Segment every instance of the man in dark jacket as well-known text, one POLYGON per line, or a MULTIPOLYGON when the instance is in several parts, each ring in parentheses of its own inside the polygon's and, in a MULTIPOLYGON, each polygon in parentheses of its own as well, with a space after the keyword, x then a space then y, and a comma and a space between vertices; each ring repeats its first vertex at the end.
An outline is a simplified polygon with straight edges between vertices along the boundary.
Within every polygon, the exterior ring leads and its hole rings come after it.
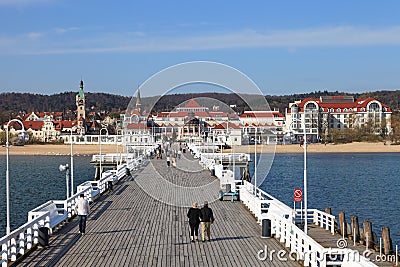
POLYGON ((214 218, 213 214, 212 209, 208 207, 208 202, 206 201, 204 202, 204 206, 205 207, 201 208, 200 213, 201 224, 202 228, 201 227, 202 237, 202 241, 204 242, 207 241, 205 240, 210 241, 210 227, 213 222, 214 222, 214 218), (207 233, 207 238, 206 236, 207 233))

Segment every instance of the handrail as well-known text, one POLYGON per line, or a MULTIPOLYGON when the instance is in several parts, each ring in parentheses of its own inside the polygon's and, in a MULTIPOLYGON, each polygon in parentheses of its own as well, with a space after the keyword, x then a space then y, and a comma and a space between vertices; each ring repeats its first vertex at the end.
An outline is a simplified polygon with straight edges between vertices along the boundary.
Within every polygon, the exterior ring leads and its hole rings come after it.
POLYGON ((48 227, 50 222, 50 212, 46 211, 41 214, 33 220, 27 222, 7 235, 0 238, 1 251, 1 266, 3 267, 8 266, 8 261, 14 262, 17 258, 17 255, 23 255, 37 244, 38 244, 39 230, 40 227, 48 227))
MULTIPOLYGON (((254 190, 254 186, 245 180, 244 185, 240 186, 240 198, 243 203, 254 215, 260 224, 264 218, 271 220, 271 233, 282 243, 290 249, 290 255, 296 255, 297 260, 302 260, 304 266, 317 266, 324 267, 332 263, 327 261, 330 257, 337 255, 342 255, 342 262, 335 262, 334 266, 349 266, 360 267, 377 266, 361 255, 355 255, 359 252, 349 249, 329 248, 325 248, 309 236, 304 233, 293 221, 301 210, 294 210, 289 207, 262 190, 258 189, 254 190)), ((334 230, 334 216, 315 209, 308 210, 314 223, 330 231, 334 230)))
POLYGON ((80 194, 84 194, 86 199, 90 202, 94 201, 96 196, 100 195, 107 190, 106 183, 116 177, 118 180, 123 178, 126 174, 128 169, 133 172, 136 169, 146 160, 145 156, 141 155, 134 158, 132 157, 129 163, 118 165, 116 170, 107 171, 103 173, 102 178, 98 181, 87 181, 77 186, 77 193, 70 197, 64 200, 50 200, 40 205, 29 212, 28 218, 28 222, 27 222, 7 235, 0 238, 1 254, 1 267, 5 267, 8 266, 9 262, 15 262, 18 255, 23 255, 29 250, 39 243, 39 227, 45 227, 51 229, 51 218, 49 210, 45 210, 46 206, 53 205, 53 204, 57 207, 53 210, 58 211, 67 212, 67 219, 76 216, 75 207, 80 194))

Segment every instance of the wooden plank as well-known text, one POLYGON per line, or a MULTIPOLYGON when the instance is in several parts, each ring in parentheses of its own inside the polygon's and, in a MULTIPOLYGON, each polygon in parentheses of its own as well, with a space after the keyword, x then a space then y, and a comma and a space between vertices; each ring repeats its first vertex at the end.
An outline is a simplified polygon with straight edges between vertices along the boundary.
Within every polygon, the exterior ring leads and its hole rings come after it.
MULTIPOLYGON (((214 212, 216 220, 211 229, 211 242, 201 242, 191 243, 186 214, 189 207, 172 206, 154 199, 141 189, 136 181, 131 179, 127 179, 114 186, 114 192, 103 195, 91 206, 93 212, 89 217, 87 227, 87 234, 83 236, 77 235, 77 220, 76 218, 50 239, 51 249, 35 251, 19 264, 26 266, 45 265, 52 262, 54 266, 230 266, 295 266, 301 266, 295 262, 262 262, 257 259, 257 252, 266 245, 272 249, 279 250, 284 248, 276 239, 260 239, 261 228, 243 205, 238 202, 222 201, 213 201, 211 192, 205 192, 204 199, 192 199, 200 204, 206 199, 210 201, 210 206, 214 212)), ((204 171, 190 172, 176 168, 165 169, 165 160, 152 160, 152 162, 137 173, 137 179, 159 174, 170 182, 180 186, 203 186, 216 180, 209 173, 204 171)), ((176 191, 164 193, 167 197, 191 199, 190 192, 186 191, 181 195, 176 191)), ((198 164, 186 154, 186 160, 178 161, 178 167, 187 164, 198 164)), ((156 190, 158 184, 149 184, 149 188, 156 190)), ((186 169, 196 170, 196 166, 190 166, 186 169)))

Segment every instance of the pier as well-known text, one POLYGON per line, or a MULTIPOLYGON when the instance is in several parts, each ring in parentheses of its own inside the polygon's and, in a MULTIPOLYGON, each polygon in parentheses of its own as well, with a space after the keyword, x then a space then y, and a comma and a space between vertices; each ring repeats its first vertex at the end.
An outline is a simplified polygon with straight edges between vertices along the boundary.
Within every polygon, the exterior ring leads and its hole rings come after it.
MULTIPOLYGON (((190 243, 189 228, 186 215, 188 208, 172 206, 157 200, 147 194, 139 185, 144 181, 161 173, 165 179, 181 185, 192 186, 197 186, 205 184, 218 184, 216 177, 211 177, 209 171, 192 172, 182 171, 177 168, 166 169, 166 161, 153 159, 142 166, 130 176, 118 182, 114 187, 113 192, 105 193, 92 204, 87 226, 87 232, 83 237, 78 233, 77 218, 73 219, 51 237, 49 246, 44 249, 37 249, 18 263, 17 266, 195 266, 266 266, 266 262, 261 261, 257 258, 258 252, 267 246, 270 251, 285 250, 279 241, 273 238, 264 239, 260 238, 261 231, 260 226, 251 214, 240 202, 222 201, 215 201, 210 204, 215 216, 215 222, 211 228, 211 242, 203 242, 190 243)), ((198 170, 198 163, 186 153, 178 164, 184 164, 193 171, 198 170)), ((302 266, 297 262, 293 261, 283 262, 276 259, 268 262, 269 266, 302 266)), ((202 203, 203 199, 190 199, 191 202, 196 200, 202 203)))
POLYGON ((149 158, 150 153, 135 154, 122 159, 114 155, 94 156, 92 161, 101 160, 113 162, 116 169, 104 172, 99 180, 87 182, 78 186, 76 194, 65 200, 50 201, 29 212, 27 223, 1 239, 2 253, 1 266, 157 266, 341 266, 345 267, 378 266, 391 266, 384 263, 371 262, 363 256, 361 248, 338 248, 337 243, 341 236, 335 235, 335 216, 315 209, 309 209, 306 216, 298 210, 294 210, 249 182, 237 178, 226 162, 238 159, 243 166, 249 158, 247 154, 230 154, 216 157, 197 149, 195 145, 189 146, 187 153, 183 153, 181 158, 173 159, 169 168, 163 155, 163 159, 149 158), (188 209, 195 200, 201 205, 206 199, 214 212, 215 221, 211 228, 211 242, 190 242, 189 227, 186 215, 188 209), (86 235, 79 234, 74 208, 76 199, 81 192, 91 201, 91 213, 88 218, 86 235), (222 201, 218 200, 220 191, 228 189, 239 192, 240 202, 233 198, 222 201), (39 245, 39 229, 44 227, 51 229, 49 244, 39 245), (299 224, 299 217, 307 218, 309 225, 309 235, 305 234, 299 224), (263 225, 267 221, 271 222, 270 233, 261 238, 263 225), (114 183, 112 192, 107 186, 109 182, 114 183), (360 252, 359 257, 355 257, 354 251, 360 252))

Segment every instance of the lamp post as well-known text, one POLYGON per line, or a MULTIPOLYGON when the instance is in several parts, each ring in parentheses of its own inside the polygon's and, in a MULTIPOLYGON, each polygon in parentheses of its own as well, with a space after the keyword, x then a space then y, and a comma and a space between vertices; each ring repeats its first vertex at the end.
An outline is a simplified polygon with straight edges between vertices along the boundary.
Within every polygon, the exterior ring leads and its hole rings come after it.
POLYGON ((254 151, 254 195, 257 196, 257 128, 258 130, 257 126, 255 129, 254 142, 255 147, 254 151))
MULTIPOLYGON (((71 126, 70 137, 70 158, 71 156, 70 163, 71 181, 71 192, 70 196, 73 196, 74 194, 74 169, 73 152, 73 131, 71 126)), ((78 127, 80 130, 80 137, 83 136, 82 131, 82 126, 78 126, 78 127)))
POLYGON ((104 127, 102 128, 101 128, 99 132, 100 134, 100 141, 99 139, 100 143, 100 180, 102 177, 102 130, 106 130, 107 135, 108 137, 108 129, 104 127))
POLYGON ((24 126, 22 122, 16 119, 12 119, 7 123, 6 128, 6 218, 6 235, 10 234, 10 207, 9 200, 10 196, 9 187, 9 126, 11 122, 15 122, 19 123, 22 127, 22 131, 19 136, 23 138, 23 141, 27 141, 27 137, 24 126))
MULTIPOLYGON (((69 197, 69 190, 68 183, 69 177, 68 172, 69 168, 68 164, 64 164, 66 165, 59 165, 59 171, 61 172, 65 171, 66 173, 66 199, 70 198, 69 197)), ((72 169, 71 170, 72 172, 72 169)))
POLYGON ((304 139, 304 183, 303 193, 304 197, 304 207, 305 217, 304 232, 307 236, 308 232, 308 218, 307 213, 308 215, 307 204, 307 145, 306 130, 305 117, 306 113, 304 109, 303 133, 304 135, 303 139, 304 139))
POLYGON ((296 117, 296 121, 299 121, 303 123, 303 147, 304 151, 303 155, 304 159, 303 176, 303 190, 304 208, 304 216, 305 220, 304 225, 304 232, 307 236, 308 232, 308 227, 307 212, 308 214, 307 205, 307 142, 305 117, 306 113, 304 109, 304 116, 303 121, 302 121, 297 118, 296 117))

